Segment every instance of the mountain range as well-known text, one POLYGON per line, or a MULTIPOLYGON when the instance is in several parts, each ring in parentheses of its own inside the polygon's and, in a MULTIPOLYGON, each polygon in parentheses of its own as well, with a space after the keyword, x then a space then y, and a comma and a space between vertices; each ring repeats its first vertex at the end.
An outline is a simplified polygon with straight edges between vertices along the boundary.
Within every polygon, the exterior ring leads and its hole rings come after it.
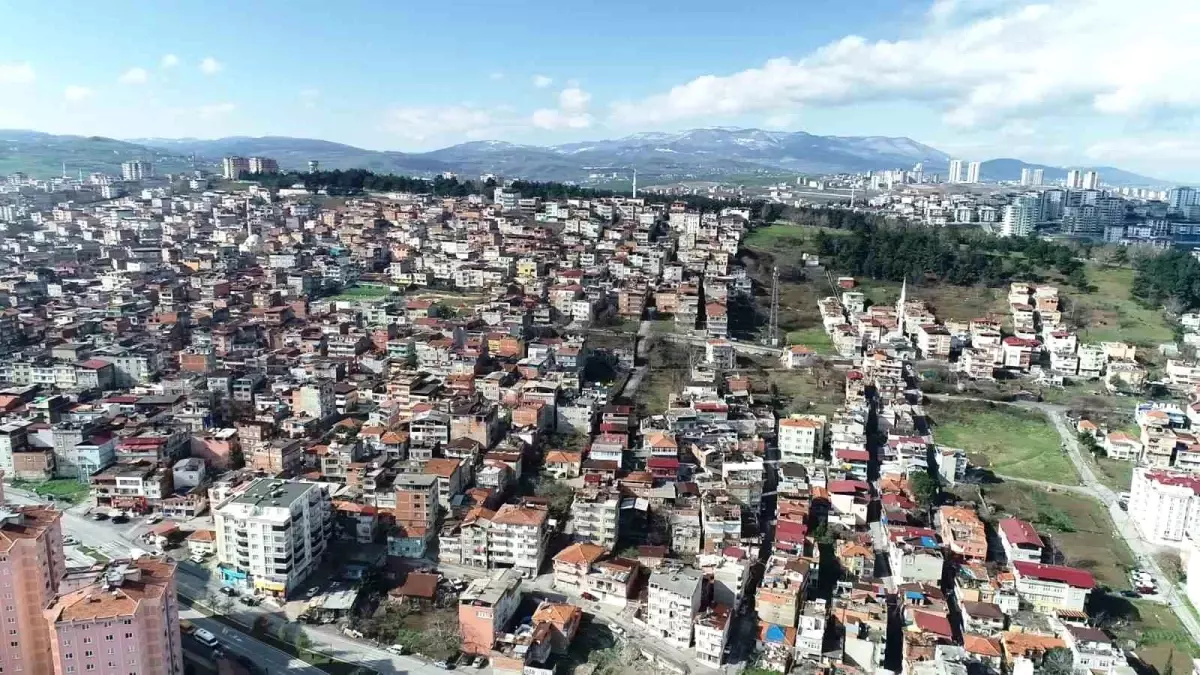
MULTIPOLYGON (((911 167, 921 161, 927 173, 945 173, 950 157, 947 153, 905 137, 845 137, 752 129, 708 128, 672 133, 640 133, 621 138, 547 146, 523 145, 499 141, 475 141, 421 153, 369 150, 324 140, 286 137, 230 137, 211 140, 148 138, 121 141, 99 137, 61 136, 18 130, 0 130, 0 174, 21 171, 41 177, 60 174, 64 162, 69 170, 118 172, 120 162, 136 158, 154 161, 160 174, 192 167, 192 157, 209 166, 228 155, 274 157, 284 169, 305 170, 310 159, 319 161, 322 169, 360 168, 385 173, 425 175, 449 171, 471 176, 487 173, 538 180, 583 181, 596 174, 628 175, 636 167, 642 185, 687 180, 740 180, 822 173, 851 172, 911 167)), ((1069 167, 1053 167, 1006 158, 982 162, 981 178, 991 181, 1018 180, 1022 167, 1043 168, 1047 183, 1064 178, 1069 167)), ((1110 167, 1085 167, 1099 171, 1105 184, 1157 186, 1171 183, 1110 167)))

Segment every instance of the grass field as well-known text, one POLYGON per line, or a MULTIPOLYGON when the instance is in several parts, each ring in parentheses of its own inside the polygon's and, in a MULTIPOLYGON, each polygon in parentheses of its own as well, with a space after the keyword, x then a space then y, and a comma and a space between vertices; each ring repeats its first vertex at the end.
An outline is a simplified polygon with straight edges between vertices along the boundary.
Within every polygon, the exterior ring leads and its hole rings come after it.
POLYGON ((1131 486, 1134 463, 1125 461, 1110 459, 1103 456, 1087 456, 1091 454, 1084 451, 1085 459, 1090 464, 1097 479, 1110 488, 1118 492, 1129 491, 1131 486))
POLYGON ((832 355, 836 353, 831 339, 821 326, 788 332, 786 336, 788 345, 804 345, 818 354, 832 355))
POLYGON ((332 297, 333 300, 367 300, 381 297, 385 297, 391 294, 391 288, 380 286, 355 286, 345 288, 338 294, 332 297))
POLYGON ((983 486, 985 497, 997 514, 1010 515, 1033 522, 1042 535, 1048 535, 1055 550, 1061 553, 1056 562, 1088 570, 1096 577, 1099 583, 1118 589, 1128 588, 1127 570, 1136 566, 1134 557, 1122 540, 1115 536, 1115 528, 1106 510, 1099 501, 1071 492, 1051 492, 1014 481, 983 486))
POLYGON ((1145 307, 1131 298, 1129 290, 1134 278, 1134 270, 1125 268, 1112 268, 1089 264, 1087 271, 1089 283, 1096 288, 1095 292, 1083 296, 1075 290, 1064 291, 1069 304, 1073 301, 1075 308, 1066 310, 1065 318, 1076 312, 1081 329, 1080 342, 1124 341, 1140 345, 1155 346, 1160 343, 1173 341, 1173 333, 1160 310, 1145 307))
POLYGON ((1040 413, 1001 404, 991 404, 972 401, 933 401, 926 408, 934 424, 934 438, 940 445, 965 449, 972 464, 989 469, 998 474, 1062 484, 1079 484, 1070 460, 1060 451, 1061 440, 1050 422, 1040 413))
POLYGON ((88 483, 81 483, 75 479, 56 479, 37 484, 31 484, 21 485, 26 489, 30 489, 40 496, 47 497, 72 503, 79 503, 88 497, 90 490, 88 483))

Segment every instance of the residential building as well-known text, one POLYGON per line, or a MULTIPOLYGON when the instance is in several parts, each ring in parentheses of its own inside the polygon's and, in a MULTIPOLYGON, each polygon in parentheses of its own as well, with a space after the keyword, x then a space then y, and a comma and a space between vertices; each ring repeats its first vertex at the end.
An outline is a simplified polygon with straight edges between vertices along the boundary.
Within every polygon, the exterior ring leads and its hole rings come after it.
POLYGON ((1131 486, 1128 507, 1129 518, 1147 541, 1155 545, 1179 547, 1185 545, 1187 534, 1193 530, 1200 515, 1200 477, 1189 474, 1140 467, 1134 470, 1131 486))
POLYGON ((1041 562, 1045 547, 1044 542, 1030 523, 1014 518, 1004 518, 999 521, 998 526, 1000 540, 1005 552, 1006 558, 1010 563, 1014 561, 1041 562))
POLYGON ((598 545, 609 551, 615 550, 619 531, 621 498, 620 493, 615 490, 591 488, 577 490, 571 505, 570 525, 573 539, 577 541, 588 541, 598 545))
POLYGON ((462 638, 462 651, 469 654, 489 656, 498 635, 505 631, 519 607, 521 599, 521 574, 511 569, 498 571, 488 578, 474 579, 459 597, 458 606, 459 627, 462 638))
POLYGON ((650 575, 646 608, 646 622, 651 633, 677 648, 686 649, 691 647, 695 620, 699 613, 702 596, 703 581, 701 573, 693 568, 681 567, 667 567, 656 570, 650 575))
MULTIPOLYGON (((17 507, 4 504, 4 483, 0 482, 0 624, 5 632, 0 638, 0 673, 53 673, 54 667, 51 656, 51 637, 41 613, 58 593, 60 582, 66 571, 59 511, 43 507, 17 507)), ((0 470, 0 481, 5 476, 0 470)))
POLYGON ((1017 560, 1011 563, 1018 593, 1022 602, 1031 606, 1037 611, 1051 613, 1062 610, 1077 612, 1084 612, 1087 597, 1097 584, 1091 572, 1059 565, 1050 565, 1017 560))
POLYGON ((135 560, 114 561, 105 568, 95 582, 57 598, 45 611, 45 621, 51 635, 51 655, 54 665, 54 675, 95 672, 104 675, 122 675, 126 673, 180 675, 184 673, 175 577, 177 564, 165 558, 142 557, 135 560))
POLYGON ((823 452, 825 431, 827 421, 824 415, 792 415, 780 420, 778 424, 778 442, 781 461, 802 464, 810 464, 823 452))
POLYGON ((987 559, 987 539, 984 525, 973 509, 960 507, 944 506, 937 511, 936 520, 939 534, 945 546, 955 555, 965 559, 983 561, 987 559))
POLYGON ((284 598, 307 578, 323 557, 333 530, 333 512, 328 488, 323 484, 290 480, 257 479, 245 490, 227 499, 214 510, 218 557, 225 582, 284 598))

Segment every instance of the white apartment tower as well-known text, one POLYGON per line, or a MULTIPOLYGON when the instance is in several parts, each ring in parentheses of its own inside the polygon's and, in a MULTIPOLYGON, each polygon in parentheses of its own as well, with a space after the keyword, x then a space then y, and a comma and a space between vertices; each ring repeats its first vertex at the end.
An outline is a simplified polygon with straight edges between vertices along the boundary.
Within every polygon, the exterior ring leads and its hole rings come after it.
POLYGON ((1082 178, 1082 172, 1076 169, 1072 169, 1067 172, 1067 176, 1065 182, 1065 187, 1069 189, 1078 189, 1082 188, 1083 181, 1082 178))
POLYGON ((250 171, 250 164, 248 159, 244 157, 233 156, 223 158, 222 163, 222 175, 225 180, 238 180, 242 173, 250 171))
POLYGON ((333 512, 329 493, 325 485, 310 482, 258 479, 246 490, 227 499, 214 511, 218 557, 223 566, 224 581, 240 584, 283 598, 298 586, 318 566, 333 530, 333 512))
POLYGON ((139 181, 154 175, 153 166, 150 162, 142 161, 126 161, 121 164, 122 179, 126 181, 139 181))
POLYGON ((1189 474, 1144 468, 1134 470, 1128 509, 1129 516, 1143 537, 1154 545, 1179 547, 1187 545, 1187 533, 1194 530, 1200 513, 1200 477, 1189 474))
POLYGON ((652 633, 678 649, 688 649, 692 643, 694 621, 699 612, 702 598, 703 576, 698 570, 690 568, 660 568, 653 572, 649 580, 647 602, 647 622, 652 633))
POLYGON ((949 163, 948 175, 947 181, 950 183, 959 183, 963 182, 963 162, 959 159, 951 159, 949 163))
POLYGON ((971 161, 967 167, 967 171, 966 182, 972 184, 980 183, 981 163, 977 161, 971 161))
POLYGON ((1100 180, 1098 172, 1094 170, 1090 170, 1083 175, 1082 188, 1086 190, 1097 190, 1100 186, 1100 180))
POLYGON ((1041 209, 1039 199, 1032 196, 1022 195, 1015 198, 1013 203, 1006 205, 1004 209, 1001 230, 1001 235, 1006 237, 1015 236, 1019 237, 1028 236, 1033 230, 1041 209))

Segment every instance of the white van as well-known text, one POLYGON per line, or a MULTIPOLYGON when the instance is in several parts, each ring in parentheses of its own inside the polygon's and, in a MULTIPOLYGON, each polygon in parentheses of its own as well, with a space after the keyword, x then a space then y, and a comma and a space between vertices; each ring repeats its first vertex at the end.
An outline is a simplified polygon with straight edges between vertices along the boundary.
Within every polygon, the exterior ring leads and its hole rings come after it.
POLYGON ((204 629, 198 629, 193 633, 193 637, 202 644, 210 648, 214 648, 218 646, 219 642, 214 634, 204 629))

